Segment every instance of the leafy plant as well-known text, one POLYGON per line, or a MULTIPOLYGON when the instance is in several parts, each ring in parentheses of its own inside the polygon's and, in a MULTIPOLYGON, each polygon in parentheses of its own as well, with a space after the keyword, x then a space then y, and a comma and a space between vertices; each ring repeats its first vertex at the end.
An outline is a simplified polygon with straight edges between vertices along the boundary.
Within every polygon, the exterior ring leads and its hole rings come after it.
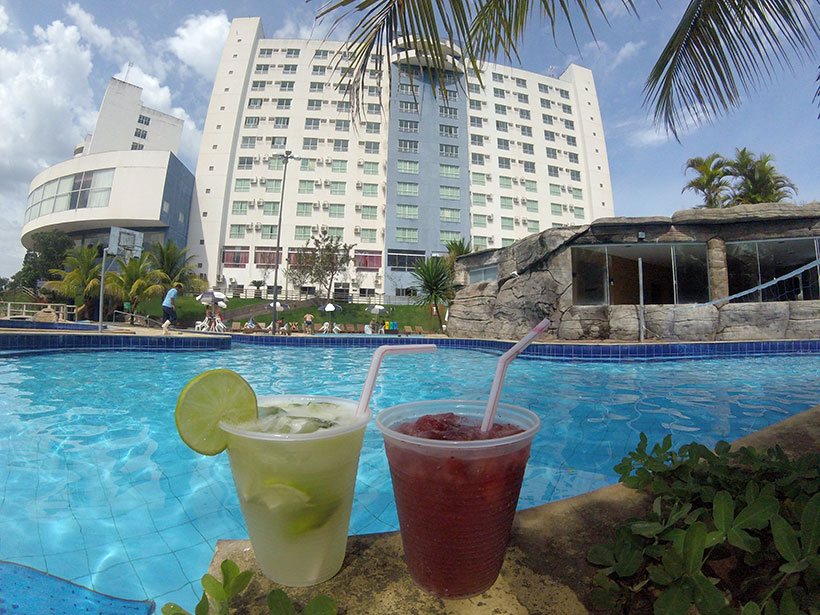
POLYGON ((820 603, 820 493, 820 455, 812 454, 791 461, 779 446, 760 453, 751 447, 732 451, 727 442, 719 442, 714 451, 697 443, 686 445, 674 452, 670 435, 649 451, 646 435, 641 434, 638 446, 614 468, 625 485, 655 495, 651 511, 642 519, 631 519, 618 527, 613 542, 591 548, 587 561, 602 568, 594 577, 593 604, 602 611, 627 613, 642 603, 652 602, 656 615, 686 615, 693 604, 701 615, 739 613, 743 615, 817 613, 816 605, 820 603))
MULTIPOLYGON (((253 571, 240 571, 236 563, 228 559, 222 562, 221 567, 223 578, 221 582, 209 574, 202 575, 201 582, 204 592, 194 611, 194 615, 210 615, 212 604, 216 609, 216 615, 229 615, 231 602, 246 589, 253 577, 253 571)), ((335 600, 326 595, 319 595, 312 599, 301 611, 297 612, 293 603, 284 591, 275 588, 267 595, 266 602, 271 615, 337 615, 337 605, 335 600)), ((168 603, 162 609, 162 615, 190 615, 190 613, 175 603, 168 603)))

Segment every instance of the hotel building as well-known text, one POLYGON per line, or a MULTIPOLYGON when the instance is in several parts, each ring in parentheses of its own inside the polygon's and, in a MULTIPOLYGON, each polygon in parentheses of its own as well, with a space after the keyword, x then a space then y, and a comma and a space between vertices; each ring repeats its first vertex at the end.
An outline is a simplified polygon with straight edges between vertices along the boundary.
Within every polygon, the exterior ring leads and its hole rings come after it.
POLYGON ((285 272, 313 235, 323 229, 353 245, 354 261, 336 285, 337 296, 386 298, 409 295, 412 282, 410 271, 417 260, 446 252, 445 242, 464 237, 476 249, 504 247, 530 234, 558 225, 586 224, 596 218, 614 214, 603 126, 591 71, 572 64, 557 78, 498 64, 483 65, 480 84, 476 75, 460 73, 459 49, 443 46, 452 66, 445 76, 448 97, 434 96, 434 86, 420 68, 424 60, 407 40, 389 58, 371 58, 372 68, 365 79, 361 114, 352 113, 347 90, 349 60, 342 43, 334 41, 266 39, 260 18, 240 18, 232 22, 214 82, 196 169, 196 190, 191 208, 188 247, 199 270, 214 284, 240 290, 261 279, 272 291, 273 268, 280 265, 279 285, 286 296, 309 288, 294 289, 285 272), (287 149, 299 158, 285 165, 281 156, 287 149), (281 206, 282 229, 277 228, 281 206))

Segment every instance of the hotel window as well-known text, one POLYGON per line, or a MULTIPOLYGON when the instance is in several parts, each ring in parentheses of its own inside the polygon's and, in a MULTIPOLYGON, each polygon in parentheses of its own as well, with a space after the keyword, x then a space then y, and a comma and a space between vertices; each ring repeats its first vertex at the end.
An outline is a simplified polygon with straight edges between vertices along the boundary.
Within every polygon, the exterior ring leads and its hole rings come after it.
POLYGON ((471 196, 471 205, 476 206, 485 206, 487 202, 487 195, 482 193, 472 193, 471 196))
POLYGON ((303 150, 309 151, 313 151, 318 150, 318 138, 306 137, 303 140, 303 150))
POLYGON ((265 188, 265 193, 275 193, 280 194, 282 187, 282 179, 270 179, 266 181, 265 188))
POLYGON ((442 245, 452 241, 456 241, 460 239, 461 235, 459 231, 440 230, 439 235, 439 241, 442 245))
POLYGON ((482 214, 473 214, 472 217, 473 226, 480 228, 487 228, 487 216, 482 214))
POLYGON ((445 200, 460 200, 460 188, 452 186, 440 186, 439 191, 440 199, 445 200))
POLYGON ((369 114, 380 114, 381 112, 381 105, 377 103, 368 103, 366 108, 366 112, 369 114))
POLYGON ((517 93, 517 98, 519 103, 525 104, 529 104, 529 99, 527 94, 519 93, 517 93))
POLYGON ((483 126, 483 118, 476 116, 470 116, 470 125, 471 127, 475 127, 482 128, 483 126))
MULTIPOLYGON (((287 136, 273 136, 271 142, 271 149, 285 149, 287 142, 287 136)), ((276 158, 271 158, 272 163, 278 160, 281 164, 281 159, 276 158)))
POLYGON ((343 95, 347 95, 350 86, 349 83, 340 83, 336 85, 336 89, 339 93, 343 95))
POLYGON ((524 109, 520 109, 519 112, 519 117, 524 120, 530 120, 531 118, 531 114, 529 110, 524 109))
POLYGON ((347 152, 349 145, 349 141, 345 139, 333 139, 333 152, 347 152))
POLYGON ((555 196, 560 196, 561 194, 561 189, 560 185, 552 184, 550 184, 550 195, 555 196))
POLYGON ((569 162, 574 163, 579 163, 579 158, 577 153, 569 152, 567 153, 569 162))
POLYGON ((524 161, 522 167, 523 165, 523 170, 525 173, 529 173, 534 174, 536 171, 535 163, 531 161, 524 161))
POLYGON ((547 147, 546 150, 546 154, 548 158, 553 159, 557 159, 557 149, 549 147, 547 147))
POLYGON ((350 120, 337 119, 335 122, 335 130, 338 132, 349 132, 350 126, 350 120))
POLYGON ((250 192, 250 179, 236 179, 234 189, 235 192, 250 192))
POLYGON ((229 238, 234 239, 241 239, 245 237, 245 224, 231 224, 229 230, 229 238))
POLYGON ((267 58, 272 57, 272 52, 273 50, 269 48, 264 48, 259 50, 259 57, 262 57, 267 58))
POLYGON ((499 176, 499 186, 502 188, 512 188, 512 177, 506 176, 499 176))
POLYGON ((247 107, 250 109, 258 109, 262 107, 262 99, 260 98, 249 98, 247 107))
POLYGON ((418 196, 419 192, 419 185, 414 182, 397 182, 397 194, 400 196, 418 196))
POLYGON ((485 157, 482 153, 471 153, 471 163, 474 165, 483 166, 485 163, 485 157))
POLYGON ((458 109, 446 106, 439 106, 439 113, 440 117, 448 119, 458 119, 458 109))
POLYGON ((531 127, 527 126, 521 126, 520 128, 521 134, 522 136, 527 137, 532 137, 533 135, 531 127))
POLYGON ((143 115, 139 115, 138 118, 138 123, 146 126, 150 125, 150 117, 143 115))
POLYGON ((544 124, 552 125, 553 123, 553 118, 551 115, 547 114, 542 114, 542 119, 544 124))
POLYGON ((380 122, 366 122, 365 127, 366 128, 365 132, 368 134, 380 134, 380 122))
MULTIPOLYGON (((131 144, 131 150, 143 150, 144 148, 144 144, 133 142, 131 144)), ((214 149, 216 149, 216 145, 214 145, 214 149)))
POLYGON ((525 199, 526 210, 531 213, 537 213, 539 210, 538 205, 538 201, 533 199, 525 199))
POLYGON ((309 88, 309 92, 313 93, 317 93, 325 91, 324 90, 324 83, 320 82, 311 82, 309 88))
POLYGON ((582 207, 573 207, 573 213, 575 218, 578 219, 583 219, 584 217, 584 208, 582 207))
POLYGON ((563 104, 561 104, 562 111, 565 113, 570 114, 572 113, 572 109, 571 105, 563 104))
POLYGON ((327 229, 327 233, 329 237, 334 239, 343 240, 344 238, 344 227, 329 226, 327 229))
POLYGON ((274 117, 274 123, 273 127, 276 129, 287 129, 289 125, 289 117, 274 117))
POLYGON ((387 266, 394 270, 402 270, 407 271, 412 270, 417 262, 425 260, 424 252, 408 250, 404 252, 389 250, 387 257, 387 266))
POLYGON ((311 74, 315 76, 324 76, 326 73, 326 66, 320 65, 314 65, 312 68, 311 74))
POLYGON ((506 196, 500 196, 500 205, 501 209, 505 209, 509 210, 513 209, 513 201, 512 197, 506 196))
POLYGON ((298 194, 314 194, 314 180, 299 180, 298 189, 298 194))
POLYGON ((354 264, 357 269, 366 269, 377 270, 381 268, 382 262, 382 256, 381 252, 369 251, 362 251, 356 250, 354 254, 354 264))
POLYGON ((488 242, 488 238, 485 236, 473 236, 472 240, 474 249, 477 250, 482 250, 487 248, 488 242))
POLYGON ((574 130, 574 122, 571 120, 566 120, 565 118, 564 122, 565 128, 568 130, 574 130))
POLYGON ((445 208, 441 207, 440 210, 440 221, 450 223, 459 223, 461 220, 461 210, 453 208, 445 208))
POLYGON ((523 154, 534 155, 534 147, 532 144, 528 143, 522 143, 522 152, 523 154))
POLYGON ((574 188, 570 188, 570 191, 574 199, 579 200, 583 198, 582 189, 572 187, 574 188))
MULTIPOLYGON (((254 258, 255 265, 278 265, 280 260, 279 257, 281 254, 281 248, 277 251, 275 248, 271 247, 260 246, 255 249, 254 258)), ((266 231, 265 226, 272 226, 270 225, 263 225, 262 231, 263 237, 266 231)), ((276 226, 273 226, 273 239, 276 235, 276 226)))
POLYGON ((306 130, 319 130, 321 122, 319 118, 306 118, 304 128, 306 130))
POLYGON ((550 100, 542 98, 540 100, 540 106, 543 108, 550 109, 552 104, 550 100))
POLYGON ((538 191, 537 187, 537 183, 536 181, 527 179, 523 183, 526 191, 528 192, 532 192, 534 193, 538 191))
POLYGON ((222 254, 222 263, 224 267, 244 268, 249 261, 249 247, 245 246, 224 246, 222 254))
POLYGON ((280 110, 291 110, 291 105, 292 99, 288 98, 276 98, 277 105, 276 103, 276 108, 280 110))
POLYGON ((267 81, 262 80, 260 81, 252 81, 252 85, 251 90, 254 91, 261 91, 265 90, 266 82, 267 81))
POLYGON ((401 132, 418 133, 419 122, 412 120, 405 120, 399 119, 398 124, 398 130, 401 132))
POLYGON ((544 136, 547 141, 551 141, 554 142, 556 139, 555 134, 553 131, 545 130, 544 132, 544 136))
POLYGON ((527 82, 525 79, 521 78, 514 78, 517 87, 527 87, 527 82))
POLYGON ((296 216, 301 217, 312 217, 313 207, 312 203, 308 202, 298 202, 296 208, 296 216))
POLYGON ((346 173, 347 171, 348 164, 346 160, 334 159, 331 164, 331 172, 336 173, 346 173))
POLYGON ((298 58, 300 55, 300 50, 298 49, 293 48, 289 49, 286 49, 285 57, 288 58, 298 58))
POLYGON ((506 115, 507 113, 507 109, 506 105, 500 104, 495 104, 495 110, 496 114, 501 115, 506 115))
POLYGON ((379 162, 365 161, 363 168, 363 175, 379 175, 379 162))
POLYGON ((457 165, 443 164, 439 164, 440 173, 440 177, 453 178, 460 178, 460 167, 457 165))
POLYGON ((361 215, 362 219, 370 219, 375 220, 378 216, 378 207, 370 205, 363 205, 361 211, 361 215))
POLYGON ((552 215, 555 216, 561 216, 562 214, 562 205, 557 203, 551 203, 550 206, 550 210, 552 215))
POLYGON ((581 175, 580 171, 574 170, 570 170, 570 179, 574 181, 581 181, 581 175))
POLYGON ((413 228, 397 227, 396 230, 396 241, 400 243, 418 243, 418 229, 413 228))
POLYGON ((330 195, 345 195, 346 191, 346 182, 338 181, 331 181, 330 186, 330 195))
POLYGON ((274 216, 278 215, 279 211, 279 201, 263 201, 263 216, 274 216))
POLYGON ((248 170, 252 169, 253 163, 253 157, 247 156, 247 157, 241 155, 238 159, 237 169, 242 170, 248 170))
POLYGON ((498 83, 503 83, 503 79, 504 79, 502 74, 493 72, 492 75, 492 81, 498 83))
POLYGON ((447 138, 458 138, 458 127, 449 125, 439 125, 439 136, 447 138))
POLYGON ((374 228, 361 228, 360 233, 360 243, 376 243, 377 230, 374 228))
POLYGON ((300 162, 300 171, 315 171, 316 167, 316 159, 312 158, 302 158, 300 162))
POLYGON ((277 225, 269 224, 261 224, 261 239, 276 239, 277 231, 277 225))
POLYGON ((509 238, 502 238, 501 243, 502 247, 508 247, 514 244, 515 243, 515 239, 509 238))
POLYGON ((418 86, 405 83, 400 83, 398 87, 398 93, 401 94, 416 95, 418 92, 418 86))
POLYGON ((257 64, 255 67, 255 71, 253 71, 257 74, 267 74, 269 71, 270 65, 268 64, 257 64))
POLYGON ((551 177, 559 177, 559 172, 558 167, 552 165, 548 165, 548 175, 551 177))
POLYGON ((473 83, 468 83, 468 92, 471 93, 479 93, 481 92, 481 88, 479 84, 473 83))
POLYGON ((365 154, 378 154, 380 149, 380 143, 373 141, 364 141, 364 148, 365 154))
POLYGON ((399 159, 397 162, 397 171, 401 173, 416 174, 416 176, 419 172, 419 162, 410 160, 403 160, 399 159))
POLYGON ((502 99, 506 98, 505 97, 505 91, 501 88, 495 88, 494 87, 493 92, 494 97, 502 99))
POLYGON ((507 122, 498 120, 496 122, 496 127, 498 131, 503 132, 508 132, 508 129, 509 125, 507 122))
POLYGON ((245 128, 254 128, 258 127, 259 123, 259 117, 251 116, 245 118, 244 125, 245 128))
POLYGON ((481 110, 482 108, 482 101, 478 100, 470 100, 469 103, 469 109, 474 110, 481 110))
POLYGON ((485 146, 484 145, 485 137, 481 135, 472 134, 470 135, 471 141, 471 145, 481 147, 485 146))
POLYGON ((309 99, 307 105, 307 111, 321 111, 322 109, 323 101, 319 99, 309 99))
POLYGON ((439 144, 439 152, 441 157, 457 158, 459 154, 459 147, 455 145, 443 144, 439 144))
POLYGON ((247 201, 234 201, 232 204, 231 214, 236 215, 245 215, 247 214, 249 202, 247 201))
POLYGON ((378 184, 372 183, 362 183, 362 196, 367 197, 378 197, 378 184))
POLYGON ((345 206, 343 203, 329 203, 328 216, 331 218, 344 218, 345 206))
POLYGON ((349 113, 351 110, 351 103, 348 101, 338 101, 336 104, 336 108, 337 112, 342 113, 349 113))
POLYGON ((315 50, 314 57, 314 59, 327 59, 329 56, 329 51, 327 50, 315 50))
POLYGON ((419 143, 418 141, 412 140, 398 139, 398 151, 406 153, 418 153, 419 143))
POLYGON ((287 92, 292 92, 294 89, 294 83, 296 82, 290 81, 281 81, 280 84, 280 91, 287 92))
POLYGON ((511 159, 506 157, 500 157, 499 155, 498 160, 498 167, 501 169, 511 169, 511 159))
POLYGON ((312 235, 311 230, 311 226, 307 225, 297 225, 295 228, 294 239, 297 241, 308 241, 312 235))
POLYGON ((498 138, 497 141, 497 145, 498 149, 503 150, 507 150, 507 152, 510 148, 510 142, 508 139, 498 138))
POLYGON ((514 221, 512 217, 503 217, 502 215, 501 219, 501 230, 514 230, 514 221))
POLYGON ((297 70, 297 65, 293 64, 285 64, 284 66, 283 64, 283 69, 282 73, 288 75, 296 74, 297 70))
POLYGON ((396 204, 396 214, 397 218, 406 219, 418 219, 419 215, 419 209, 417 205, 407 204, 396 204))
POLYGON ((413 101, 399 101, 399 111, 407 113, 418 113, 418 103, 413 101))
POLYGON ((527 232, 530 233, 535 233, 539 232, 539 224, 538 220, 528 219, 526 220, 527 232))
POLYGON ((577 142, 576 137, 567 135, 569 136, 566 136, 567 145, 572 146, 576 146, 577 142))

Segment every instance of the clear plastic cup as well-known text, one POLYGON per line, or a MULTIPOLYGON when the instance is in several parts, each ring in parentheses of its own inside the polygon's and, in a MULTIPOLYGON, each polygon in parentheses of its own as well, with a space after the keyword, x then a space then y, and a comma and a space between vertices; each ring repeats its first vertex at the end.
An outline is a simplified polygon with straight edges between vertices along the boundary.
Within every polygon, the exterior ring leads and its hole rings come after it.
POLYGON ((438 400, 404 404, 383 410, 376 417, 377 426, 382 431, 392 479, 405 557, 411 576, 420 587, 441 598, 466 598, 480 594, 495 582, 502 566, 532 440, 540 425, 539 417, 528 409, 499 403, 495 424, 511 423, 524 431, 505 437, 468 441, 432 440, 396 432, 396 427, 424 416, 451 412, 472 417, 480 424, 486 409, 486 401, 438 400))
POLYGON ((278 583, 289 586, 308 586, 327 580, 340 570, 345 555, 356 476, 365 427, 371 416, 369 408, 354 417, 357 401, 329 397, 292 395, 260 398, 260 408, 291 403, 328 402, 349 410, 352 422, 304 434, 278 434, 242 430, 224 422, 219 425, 228 435, 228 453, 241 508, 257 562, 265 576, 278 583))

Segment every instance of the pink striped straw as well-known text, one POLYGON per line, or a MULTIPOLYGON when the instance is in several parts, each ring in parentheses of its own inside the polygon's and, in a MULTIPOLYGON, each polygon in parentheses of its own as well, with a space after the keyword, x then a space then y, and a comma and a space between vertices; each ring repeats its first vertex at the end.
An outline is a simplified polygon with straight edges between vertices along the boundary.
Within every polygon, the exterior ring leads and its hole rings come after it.
POLYGON ((512 360, 518 355, 539 335, 549 326, 550 320, 547 317, 540 322, 517 343, 501 356, 498 362, 494 379, 492 385, 481 428, 482 433, 488 432, 493 423, 497 409, 505 375, 508 367, 512 360))
POLYGON ((356 416, 361 415, 369 405, 374 388, 377 375, 381 362, 385 355, 390 354, 404 354, 434 352, 437 348, 435 344, 409 344, 405 345, 384 345, 377 347, 373 355, 361 396, 354 414, 356 416))

